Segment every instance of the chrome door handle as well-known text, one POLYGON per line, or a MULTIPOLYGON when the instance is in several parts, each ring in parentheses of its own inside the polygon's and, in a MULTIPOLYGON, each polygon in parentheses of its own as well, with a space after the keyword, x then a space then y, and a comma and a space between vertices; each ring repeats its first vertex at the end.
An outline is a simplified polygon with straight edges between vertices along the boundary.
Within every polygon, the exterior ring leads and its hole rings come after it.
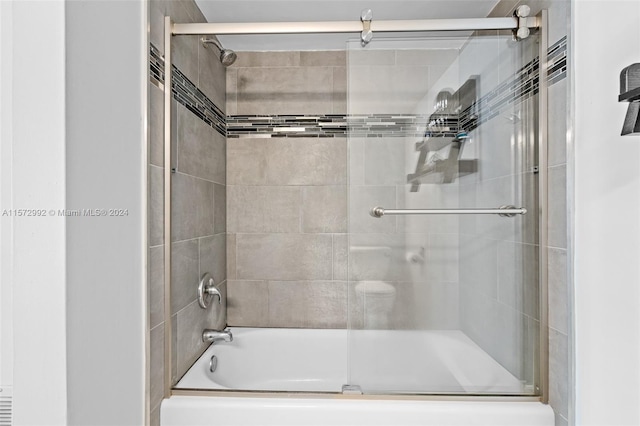
POLYGON ((375 207, 370 210, 371 216, 378 218, 380 218, 386 215, 422 215, 445 214, 496 214, 502 217, 513 217, 516 215, 523 215, 527 213, 526 208, 520 207, 520 208, 510 205, 506 205, 498 208, 474 209, 386 209, 382 207, 375 207))

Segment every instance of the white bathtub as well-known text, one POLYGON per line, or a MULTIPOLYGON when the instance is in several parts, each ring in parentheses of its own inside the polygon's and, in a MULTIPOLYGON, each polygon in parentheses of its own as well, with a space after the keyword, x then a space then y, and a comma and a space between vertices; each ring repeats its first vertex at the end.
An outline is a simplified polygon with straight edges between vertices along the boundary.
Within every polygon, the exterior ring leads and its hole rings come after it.
POLYGON ((350 382, 360 385, 366 393, 456 393, 520 394, 526 391, 520 382, 459 331, 358 331, 334 330, 268 329, 233 328, 234 342, 213 344, 177 384, 177 390, 219 390, 308 392, 316 394, 284 393, 245 394, 240 398, 236 394, 212 393, 208 395, 175 395, 162 403, 161 424, 165 426, 204 425, 395 425, 423 425, 550 426, 554 424, 553 412, 549 407, 535 401, 495 401, 489 397, 476 401, 427 400, 414 397, 341 395, 342 386, 350 382), (218 358, 217 370, 211 374, 209 367, 212 354, 218 358))

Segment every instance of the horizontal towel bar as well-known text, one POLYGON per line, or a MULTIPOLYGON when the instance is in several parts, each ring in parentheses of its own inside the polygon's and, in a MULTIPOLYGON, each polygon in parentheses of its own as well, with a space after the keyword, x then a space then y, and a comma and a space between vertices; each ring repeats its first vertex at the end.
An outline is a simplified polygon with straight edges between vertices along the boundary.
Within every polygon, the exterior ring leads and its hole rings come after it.
POLYGON ((503 217, 512 217, 518 214, 523 215, 527 213, 526 208, 518 208, 514 206, 509 205, 491 209, 492 208, 480 209, 386 209, 382 207, 375 207, 370 210, 370 213, 372 217, 380 218, 386 215, 420 215, 443 214, 496 214, 503 217))

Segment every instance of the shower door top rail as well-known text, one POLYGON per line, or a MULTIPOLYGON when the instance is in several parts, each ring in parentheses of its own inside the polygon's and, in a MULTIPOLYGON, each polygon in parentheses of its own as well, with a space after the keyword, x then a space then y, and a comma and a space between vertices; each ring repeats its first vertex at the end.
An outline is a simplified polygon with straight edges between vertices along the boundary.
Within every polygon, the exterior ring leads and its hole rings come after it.
MULTIPOLYGON (((172 35, 222 35, 277 34, 328 33, 360 33, 363 28, 361 20, 353 21, 297 22, 266 22, 244 23, 173 23, 172 30, 172 35)), ((495 30, 507 29, 516 30, 525 26, 529 28, 537 28, 539 25, 536 17, 519 18, 515 17, 493 18, 439 19, 419 20, 391 20, 371 21, 370 28, 372 32, 408 32, 431 31, 452 31, 495 30)))
POLYGON ((375 207, 370 210, 371 216, 378 218, 380 218, 386 215, 423 215, 446 214, 496 214, 502 217, 512 217, 516 215, 523 215, 527 213, 527 209, 522 207, 518 208, 514 206, 508 205, 493 209, 492 208, 478 209, 394 209, 386 209, 382 207, 375 207))

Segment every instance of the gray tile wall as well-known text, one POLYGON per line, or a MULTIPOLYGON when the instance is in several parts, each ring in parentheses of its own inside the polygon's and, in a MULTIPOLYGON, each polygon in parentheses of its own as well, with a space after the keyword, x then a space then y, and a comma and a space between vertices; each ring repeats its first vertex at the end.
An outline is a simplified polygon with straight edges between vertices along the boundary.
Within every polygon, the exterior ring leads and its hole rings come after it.
MULTIPOLYGON (((226 139, 179 104, 173 102, 173 156, 176 172, 173 176, 172 224, 172 269, 171 324, 165 323, 164 301, 163 190, 164 186, 163 125, 163 91, 151 82, 149 88, 149 124, 150 136, 149 169, 149 282, 150 372, 149 377, 151 425, 158 425, 160 420, 160 405, 164 390, 165 362, 164 351, 165 327, 172 327, 172 385, 179 379, 206 348, 200 337, 203 328, 221 327, 225 326, 224 307, 202 310, 196 300, 196 289, 201 275, 209 271, 226 294, 226 139)), ((221 109, 225 108, 225 71, 212 50, 203 48, 196 36, 175 36, 173 42, 174 64, 221 109)), ((179 1, 151 0, 149 4, 150 12, 150 42, 164 53, 163 33, 164 15, 170 15, 175 22, 206 22, 203 16, 193 0, 179 1)))
MULTIPOLYGON (((567 192, 569 185, 573 185, 567 175, 567 130, 569 126, 568 119, 567 100, 569 96, 569 82, 567 78, 549 89, 549 247, 548 266, 549 270, 549 360, 550 364, 549 379, 550 403, 556 414, 556 426, 575 424, 571 407, 573 384, 570 374, 572 362, 571 347, 571 285, 568 259, 571 255, 568 251, 569 231, 567 225, 567 192)), ((569 12, 569 3, 557 2, 551 5, 550 14, 555 11, 558 16, 554 21, 561 19, 557 26, 563 25, 569 12)), ((566 31, 568 24, 562 28, 566 31)))
MULTIPOLYGON (((549 123, 548 152, 549 178, 549 236, 548 259, 549 289, 548 301, 549 311, 549 392, 550 404, 556 413, 556 426, 574 424, 571 407, 572 394, 571 361, 571 294, 569 276, 567 215, 567 187, 572 184, 567 175, 567 143, 569 82, 567 78, 549 87, 548 111, 549 123)), ((537 311, 537 306, 530 306, 528 302, 533 300, 531 293, 538 290, 528 283, 533 282, 537 264, 518 264, 522 249, 530 250, 536 246, 531 246, 536 230, 526 226, 520 229, 519 241, 503 247, 512 254, 506 257, 498 246, 499 259, 512 264, 516 268, 497 266, 504 279, 498 277, 498 301, 523 314, 528 318, 528 329, 539 327, 539 320, 532 314, 537 311), (515 281, 518 292, 508 291, 503 282, 515 281), (511 277, 508 270, 523 268, 520 277, 511 277), (521 245, 521 250, 514 250, 517 245, 521 245)), ((571 11, 569 0, 542 0, 534 3, 522 1, 503 0, 495 8, 491 16, 510 16, 519 4, 531 4, 533 15, 544 9, 549 10, 549 45, 567 36, 571 11)), ((486 317, 487 312, 476 306, 481 304, 469 300, 467 307, 474 306, 476 318, 486 317)), ((526 184, 523 199, 527 200, 527 193, 532 193, 531 184, 526 184)), ((478 222, 466 225, 465 231, 479 225, 478 222)), ((522 163, 526 168, 530 163, 524 158, 522 163)), ((476 336, 482 335, 482 330, 475 330, 476 336)), ((522 336, 522 345, 526 344, 526 336, 522 336)), ((467 329, 474 327, 468 320, 467 329)), ((571 62, 571 51, 566 54, 571 62)))
MULTIPOLYGON (((370 217, 370 209, 375 206, 387 208, 457 207, 457 185, 424 185, 419 192, 410 192, 406 180, 406 175, 415 171, 417 156, 414 144, 422 138, 413 136, 397 137, 351 137, 349 149, 349 274, 351 301, 350 321, 353 328, 386 327, 393 329, 458 329, 457 221, 447 217, 411 217, 389 216, 378 218, 370 217), (362 288, 362 281, 384 281, 395 288, 395 300, 386 325, 382 325, 367 312, 367 296, 357 293, 356 288, 362 288)), ((435 50, 426 45, 422 49, 382 50, 353 48, 348 51, 351 72, 348 77, 349 93, 349 114, 430 114, 433 104, 429 99, 433 88, 440 80, 446 70, 453 66, 458 55, 458 48, 445 49, 443 43, 435 50)))
MULTIPOLYGON (((357 114, 387 113, 392 114, 416 114, 416 106, 422 101, 425 95, 433 85, 457 57, 458 49, 446 49, 439 45, 439 49, 431 49, 379 50, 369 50, 353 49, 349 50, 349 62, 354 71, 350 76, 348 83, 350 94, 349 114, 357 114)), ((432 109, 419 109, 420 113, 429 113, 432 109)))
MULTIPOLYGON (((376 220, 369 216, 368 209, 375 203, 394 207, 406 175, 405 150, 409 141, 404 138, 351 139, 351 164, 347 164, 347 141, 343 138, 248 138, 228 139, 227 166, 229 321, 230 325, 293 327, 345 327, 347 316, 347 220, 351 223, 352 231, 362 235, 352 241, 352 245, 389 246, 389 236, 397 247, 389 256, 393 257, 391 269, 382 266, 370 252, 354 256, 352 280, 391 280, 408 302, 416 290, 406 282, 411 280, 404 253, 404 227, 397 226, 395 218, 376 220), (351 191, 348 195, 347 167, 351 167, 351 191), (347 198, 349 194, 353 209, 348 217, 347 198), (318 315, 322 311, 333 314, 318 315)), ((243 52, 227 74, 227 110, 231 115, 288 114, 346 114, 347 56, 356 53, 344 51, 322 52, 243 52)), ((455 58, 455 50, 439 50, 428 53, 414 51, 378 51, 348 59, 363 66, 351 83, 360 93, 352 96, 349 113, 414 113, 414 108, 424 94, 418 88, 427 89, 455 58), (396 92, 394 103, 402 103, 404 110, 388 103, 391 92, 396 92), (371 102, 372 90, 379 102, 371 102)), ((395 325, 408 326, 410 315, 399 307, 395 325)), ((434 273, 441 272, 441 283, 452 278, 435 266, 434 273)), ((432 247, 442 242, 434 238, 432 247)))
MULTIPOLYGON (((224 304, 213 304, 205 311, 197 304, 196 289, 200 279, 206 273, 210 273, 224 296, 226 287, 226 139, 213 128, 198 118, 183 106, 174 102, 175 119, 174 123, 175 131, 174 147, 175 171, 172 180, 172 273, 171 315, 174 332, 172 337, 176 355, 173 359, 173 384, 177 381, 209 345, 201 341, 202 330, 206 328, 223 328, 226 323, 224 304)), ((198 78, 200 89, 216 102, 224 101, 224 87, 225 71, 214 52, 197 43, 197 47, 184 56, 184 61, 193 61, 193 67, 199 71, 191 79, 198 78), (207 79, 211 84, 203 84, 207 79)), ((175 52, 188 47, 177 45, 175 52)), ((219 106, 224 110, 224 103, 219 106)))
MULTIPOLYGON (((228 323, 237 326, 340 328, 346 327, 347 303, 345 275, 341 268, 345 261, 338 256, 346 232, 347 210, 346 201, 347 143, 345 138, 311 138, 228 138, 227 155, 227 204, 228 226, 227 246, 228 292, 228 323)), ((326 114, 346 112, 346 56, 344 51, 321 52, 242 52, 227 74, 227 112, 234 115, 271 114, 326 114)))
MULTIPOLYGON (((570 374, 572 365, 571 344, 571 296, 570 265, 568 261, 571 255, 568 250, 569 231, 567 227, 567 188, 573 184, 567 174, 567 132, 570 127, 568 105, 570 81, 568 77, 549 88, 548 98, 549 136, 548 140, 549 146, 548 164, 549 168, 549 225, 548 258, 549 288, 548 302, 549 310, 549 402, 556 415, 556 426, 575 424, 572 411, 573 380, 570 374)), ((568 0, 540 0, 531 11, 536 14, 540 9, 549 9, 549 45, 568 35, 570 26, 571 6, 568 0)), ((571 50, 566 54, 571 63, 571 50)))
POLYGON ((227 76, 227 111, 229 115, 323 114, 346 113, 346 55, 344 51, 308 52, 291 52, 242 52, 235 64, 229 68, 227 76))
MULTIPOLYGON (((537 110, 535 99, 528 99, 520 103, 515 103, 471 132, 463 157, 478 159, 478 172, 459 179, 459 202, 461 206, 496 207, 507 205, 524 206, 530 211, 527 215, 508 218, 491 215, 460 216, 459 259, 461 329, 489 354, 515 376, 530 386, 528 392, 535 392, 534 381, 536 346, 535 332, 539 327, 537 219, 536 177, 531 170, 536 163, 534 151, 537 110)), ((478 75, 481 95, 486 93, 511 78, 520 67, 534 59, 536 44, 532 38, 513 44, 510 35, 495 34, 489 38, 483 36, 471 39, 463 49, 460 56, 460 71, 462 79, 467 75, 478 75)))

